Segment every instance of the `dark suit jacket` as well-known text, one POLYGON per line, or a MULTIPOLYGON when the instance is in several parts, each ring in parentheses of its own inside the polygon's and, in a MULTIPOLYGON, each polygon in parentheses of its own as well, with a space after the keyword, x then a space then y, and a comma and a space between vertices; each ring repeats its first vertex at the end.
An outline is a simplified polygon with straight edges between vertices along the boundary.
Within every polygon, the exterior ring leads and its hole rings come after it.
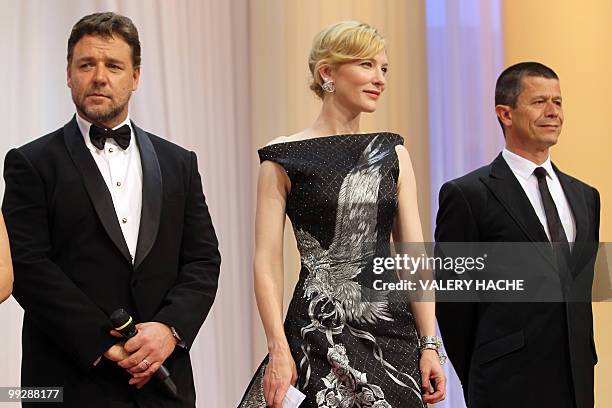
POLYGON ((6 183, 3 209, 10 240, 15 272, 14 296, 25 311, 23 325, 22 386, 64 386, 64 406, 77 407, 153 406, 176 407, 195 406, 195 393, 188 351, 212 305, 217 287, 220 259, 216 237, 203 193, 195 154, 133 126, 141 157, 143 180, 141 221, 135 258, 133 265, 117 218, 109 191, 74 119, 54 132, 9 152, 6 157, 4 175, 6 183), (111 327, 108 316, 117 308, 125 308, 137 322, 158 321, 175 327, 186 342, 186 349, 177 348, 165 363, 180 394, 178 401, 166 397, 154 378, 140 392, 128 384, 128 374, 105 358, 94 368, 94 361, 117 341, 108 334, 111 327))
MULTIPOLYGON (((593 407, 593 367, 597 360, 593 338, 592 313, 590 300, 590 293, 593 276, 593 266, 599 235, 599 218, 600 202, 597 190, 561 172, 555 166, 555 171, 568 200, 576 222, 576 238, 570 261, 571 276, 567 284, 567 299, 581 300, 561 303, 438 303, 436 312, 445 347, 461 381, 468 406, 476 408, 533 407, 593 407)), ((440 192, 435 236, 436 242, 549 242, 546 233, 521 186, 500 153, 491 164, 443 185, 440 192)))

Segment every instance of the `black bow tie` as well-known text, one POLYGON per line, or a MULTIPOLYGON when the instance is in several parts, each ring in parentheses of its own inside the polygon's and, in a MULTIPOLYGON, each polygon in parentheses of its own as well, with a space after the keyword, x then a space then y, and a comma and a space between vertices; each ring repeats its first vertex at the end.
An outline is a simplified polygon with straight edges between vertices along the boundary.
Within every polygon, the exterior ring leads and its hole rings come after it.
POLYGON ((89 133, 90 139, 93 145, 99 150, 103 150, 107 138, 113 138, 119 147, 124 150, 130 145, 131 132, 130 127, 126 124, 115 130, 105 128, 92 124, 89 133))

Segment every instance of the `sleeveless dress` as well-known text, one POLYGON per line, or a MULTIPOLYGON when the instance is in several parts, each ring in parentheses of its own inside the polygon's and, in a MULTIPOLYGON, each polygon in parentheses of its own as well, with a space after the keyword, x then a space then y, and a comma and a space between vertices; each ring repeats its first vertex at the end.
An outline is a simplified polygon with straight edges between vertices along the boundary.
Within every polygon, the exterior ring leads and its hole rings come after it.
MULTIPOLYGON (((261 162, 269 160, 281 164, 290 179, 291 187, 286 199, 286 212, 292 223, 301 259, 301 271, 286 316, 284 327, 291 353, 296 363, 298 374, 297 388, 307 396, 300 407, 333 408, 401 408, 425 407, 421 397, 418 338, 409 303, 401 292, 382 292, 372 290, 374 279, 397 280, 394 276, 377 275, 373 274, 373 258, 390 254, 391 231, 397 209, 397 183, 400 168, 394 146, 403 143, 402 136, 390 133, 327 136, 270 145, 258 150, 261 162)), ((267 362, 267 357, 258 368, 238 408, 265 408, 262 381, 267 362)))

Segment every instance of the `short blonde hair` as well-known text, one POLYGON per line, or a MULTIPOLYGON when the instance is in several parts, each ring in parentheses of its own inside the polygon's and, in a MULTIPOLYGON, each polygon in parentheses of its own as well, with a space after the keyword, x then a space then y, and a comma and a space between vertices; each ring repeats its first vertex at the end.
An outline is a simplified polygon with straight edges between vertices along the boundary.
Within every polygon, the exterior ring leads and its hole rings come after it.
POLYGON ((325 64, 336 65, 355 60, 372 58, 384 50, 386 46, 384 38, 380 35, 376 29, 363 22, 355 21, 343 21, 334 24, 324 29, 315 36, 309 58, 309 67, 312 77, 310 88, 319 98, 323 99, 324 92, 321 86, 323 82, 319 72, 320 67, 325 64))

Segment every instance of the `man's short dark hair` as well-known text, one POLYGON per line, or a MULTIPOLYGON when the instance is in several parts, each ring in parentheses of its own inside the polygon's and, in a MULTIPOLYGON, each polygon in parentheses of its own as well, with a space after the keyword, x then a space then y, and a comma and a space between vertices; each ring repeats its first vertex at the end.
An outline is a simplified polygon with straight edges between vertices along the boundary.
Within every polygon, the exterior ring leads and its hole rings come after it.
POLYGON ((495 93, 495 105, 507 105, 515 108, 520 91, 523 77, 541 77, 549 79, 558 79, 557 74, 550 68, 538 62, 523 62, 510 66, 504 70, 497 79, 495 93))
MULTIPOLYGON (((541 77, 549 79, 559 79, 556 73, 550 68, 538 62, 523 62, 510 66, 504 70, 497 79, 495 91, 495 105, 506 105, 515 108, 518 97, 521 92, 522 80, 525 77, 541 77)), ((505 135, 505 130, 501 120, 497 119, 505 135)))
POLYGON ((131 20, 127 17, 111 12, 104 12, 100 13, 96 13, 85 16, 78 21, 74 26, 71 32, 68 42, 67 57, 68 63, 71 63, 75 45, 84 35, 96 35, 105 38, 109 38, 113 36, 120 36, 130 46, 132 53, 132 63, 135 68, 140 66, 141 62, 141 48, 137 29, 131 20))

